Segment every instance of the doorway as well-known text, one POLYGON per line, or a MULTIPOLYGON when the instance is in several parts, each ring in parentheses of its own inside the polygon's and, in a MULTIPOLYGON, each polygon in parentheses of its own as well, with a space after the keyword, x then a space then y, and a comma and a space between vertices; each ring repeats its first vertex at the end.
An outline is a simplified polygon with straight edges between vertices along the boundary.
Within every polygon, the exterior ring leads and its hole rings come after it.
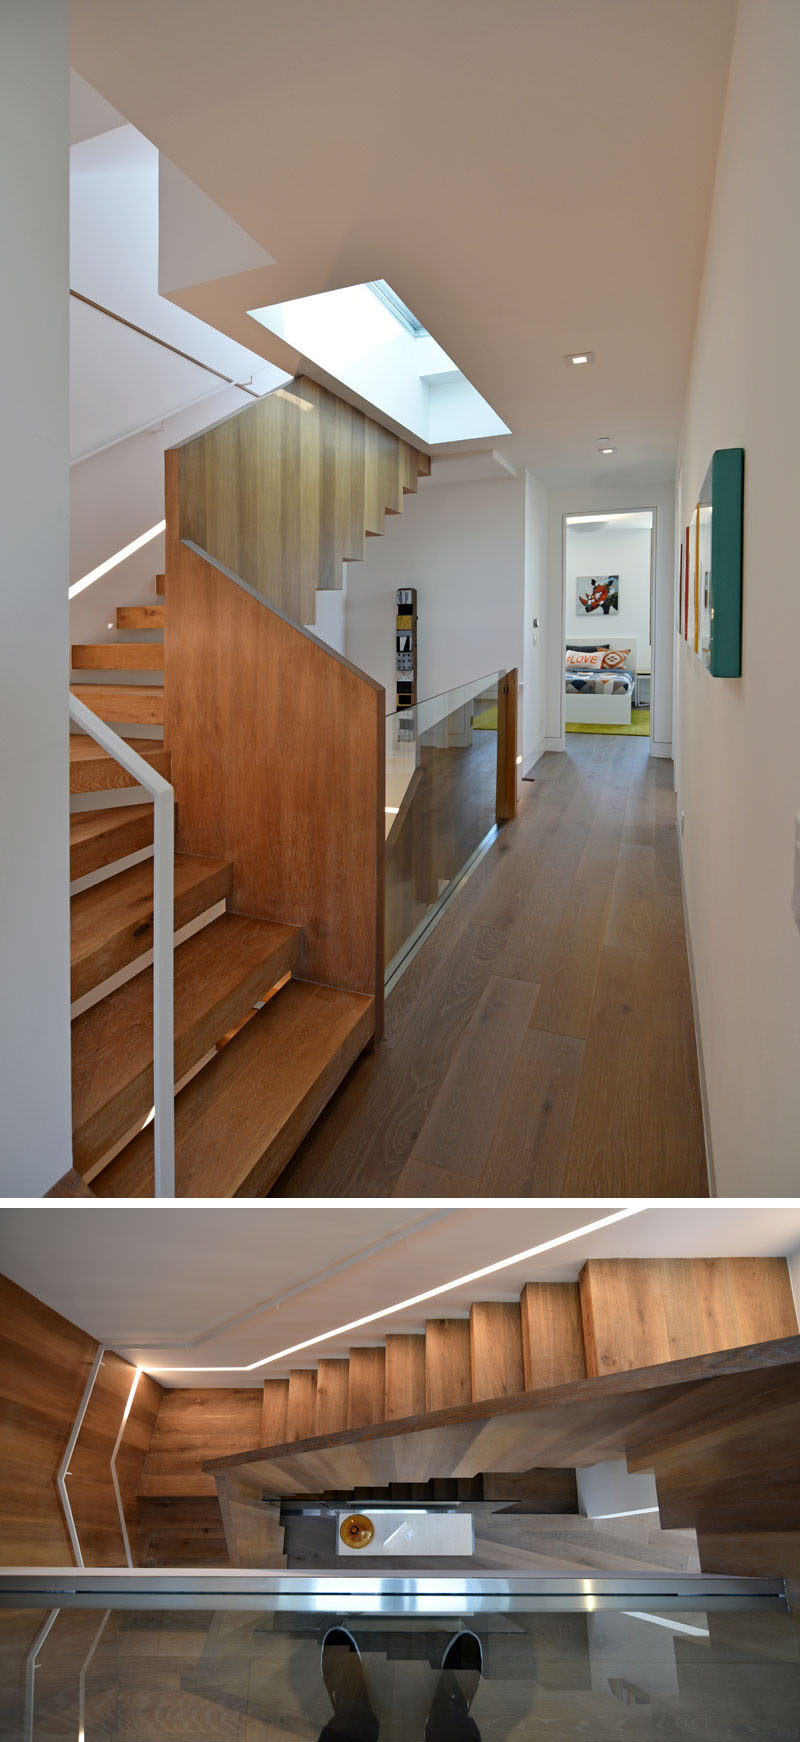
POLYGON ((564 619, 564 732, 651 738, 653 650, 652 604, 655 510, 649 509, 566 515, 564 541, 565 614, 564 619))

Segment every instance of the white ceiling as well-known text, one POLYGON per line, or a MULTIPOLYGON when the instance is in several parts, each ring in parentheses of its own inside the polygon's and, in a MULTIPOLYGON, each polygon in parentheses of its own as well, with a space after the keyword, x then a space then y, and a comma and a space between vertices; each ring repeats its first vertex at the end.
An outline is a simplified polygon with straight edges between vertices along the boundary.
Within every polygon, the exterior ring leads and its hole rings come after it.
MULTIPOLYGON (((614 1203, 448 1208, 391 1204, 366 1207, 344 1201, 298 1207, 277 1201, 261 1208, 235 1206, 41 1204, 6 1208, 0 1226, 0 1270, 88 1332, 152 1370, 169 1368, 166 1384, 192 1384, 192 1370, 246 1364, 542 1243, 614 1213, 614 1203)), ((691 1207, 648 1206, 635 1216, 539 1255, 477 1283, 465 1283, 429 1304, 390 1313, 378 1323, 250 1375, 197 1373, 197 1383, 214 1384, 260 1383, 265 1373, 280 1374, 293 1365, 313 1364, 319 1354, 344 1354, 352 1342, 376 1343, 391 1329, 422 1330, 426 1317, 465 1313, 473 1299, 513 1299, 527 1279, 574 1280, 588 1256, 624 1257, 791 1254, 800 1244, 800 1205, 736 1208, 702 1203, 691 1207)))
MULTIPOLYGON (((281 383, 285 375, 158 294, 159 158, 154 146, 118 117, 87 138, 83 129, 101 122, 90 100, 95 95, 84 81, 73 79, 73 130, 81 136, 70 152, 70 283, 73 290, 237 382, 255 380, 259 392, 281 383)), ((224 384, 204 369, 72 297, 70 301, 70 391, 71 457, 73 462, 192 405, 203 404, 198 423, 214 421, 214 397, 224 384)), ((207 247, 209 223, 229 221, 207 202, 194 210, 197 248, 207 247)))
POLYGON ((247 309, 383 277, 513 431, 496 445, 516 464, 532 466, 548 486, 668 480, 672 474, 695 318, 735 12, 734 0, 561 0, 408 0, 399 11, 371 0, 227 0, 136 0, 72 0, 73 61, 79 72, 272 256, 276 264, 185 289, 178 300, 212 325, 292 372, 301 360, 247 316, 247 309), (587 346, 597 353, 595 366, 567 370, 562 355, 587 346), (609 435, 617 453, 599 463, 598 436, 609 435))

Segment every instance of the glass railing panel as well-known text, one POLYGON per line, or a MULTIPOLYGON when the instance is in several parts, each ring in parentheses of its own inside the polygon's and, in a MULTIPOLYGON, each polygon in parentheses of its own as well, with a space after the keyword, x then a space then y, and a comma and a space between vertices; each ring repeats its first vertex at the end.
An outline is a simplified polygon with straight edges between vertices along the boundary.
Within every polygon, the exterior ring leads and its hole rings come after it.
POLYGON ((342 1590, 276 1605, 274 1597, 182 1598, 106 1598, 111 1607, 82 1607, 73 1594, 29 1599, 39 1605, 0 1610, 0 1733, 7 1742, 44 1742, 50 1739, 220 1742, 230 1737, 255 1742, 322 1738, 338 1705, 337 1737, 388 1742, 451 1742, 456 1735, 479 1742, 535 1739, 701 1737, 721 1742, 797 1742, 800 1737, 800 1636, 784 1599, 647 1592, 535 1594, 486 1605, 473 1595, 452 1603, 432 1600, 429 1613, 380 1606, 379 1591, 342 1590), (468 1703, 474 1728, 447 1729, 442 1711, 442 1664, 455 1635, 470 1635, 454 1687, 468 1703), (347 1628, 361 1653, 355 1665, 322 1649, 330 1628, 347 1628), (348 1700, 354 1727, 343 1728, 340 1717, 348 1700))
POLYGON ((386 716, 386 979, 392 978, 496 823, 498 716, 503 673, 493 673, 386 716))

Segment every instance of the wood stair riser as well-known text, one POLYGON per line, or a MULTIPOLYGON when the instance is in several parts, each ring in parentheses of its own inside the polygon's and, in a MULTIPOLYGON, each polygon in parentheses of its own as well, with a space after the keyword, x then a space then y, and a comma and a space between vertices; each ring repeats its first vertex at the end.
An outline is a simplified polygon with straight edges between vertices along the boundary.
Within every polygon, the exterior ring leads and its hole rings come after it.
MULTIPOLYGON (((178 1196, 263 1195, 284 1167, 336 1087, 367 1044, 374 1030, 374 1000, 293 979, 268 1004, 176 1098, 176 1183, 178 1196)), ((103 1196, 153 1196, 153 1134, 150 1126, 94 1181, 94 1191, 103 1196)))
POLYGON ((153 812, 152 803, 87 812, 74 812, 70 820, 70 878, 73 882, 153 844, 153 812))
POLYGON ((385 1349, 381 1347, 371 1348, 352 1348, 349 1357, 349 1370, 347 1428, 353 1428, 370 1425, 384 1420, 385 1398, 385 1349))
MULTIPOLYGON (((72 952, 71 997, 75 1001, 152 949, 153 936, 152 864, 148 862, 130 869, 72 898, 72 952)), ((216 860, 186 859, 176 855, 175 878, 174 925, 176 931, 230 895, 233 878, 232 866, 216 860)))
POLYGON ((164 688, 153 688, 149 686, 107 685, 79 685, 71 685, 73 695, 102 719, 110 723, 164 724, 164 688))
POLYGON ((89 644, 73 645, 71 653, 71 666, 73 670, 126 671, 162 671, 164 666, 164 642, 118 642, 106 644, 89 644))
MULTIPOLYGON (((225 913, 177 948, 175 956, 175 1078, 177 1082, 252 1011, 257 1000, 300 963, 301 934, 294 929, 225 913)), ((147 1114, 152 1104, 152 975, 144 972, 76 1019, 73 1025, 73 1150, 75 1165, 86 1174, 147 1114)))
POLYGON ((316 1400, 315 1435, 343 1432, 348 1426, 349 1365, 348 1359, 323 1359, 318 1363, 316 1400))
POLYGON ((287 1442, 303 1440, 314 1435, 315 1424, 317 1375, 315 1369, 293 1370, 289 1377, 287 1417, 287 1442))
MULTIPOLYGON (((138 783, 116 760, 105 753, 89 737, 76 733, 69 736, 69 789, 71 794, 89 794, 137 787, 138 783)), ((141 756, 153 770, 169 780, 171 776, 171 758, 163 745, 151 739, 127 739, 129 746, 141 756)))
POLYGON ((115 619, 115 627, 121 631, 152 629, 163 629, 165 622, 165 607, 161 604, 146 604, 143 605, 120 606, 116 608, 115 619))

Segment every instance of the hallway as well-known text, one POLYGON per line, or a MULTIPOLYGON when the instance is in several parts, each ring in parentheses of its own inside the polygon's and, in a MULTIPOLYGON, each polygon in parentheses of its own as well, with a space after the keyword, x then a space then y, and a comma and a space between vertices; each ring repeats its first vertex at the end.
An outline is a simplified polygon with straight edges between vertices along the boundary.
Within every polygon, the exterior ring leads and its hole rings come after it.
POLYGON ((565 753, 546 754, 524 786, 516 822, 503 830, 387 1000, 385 1040, 374 1054, 358 1062, 274 1189, 276 1195, 707 1195, 708 1185, 679 871, 672 762, 649 758, 647 739, 575 735, 565 753))

